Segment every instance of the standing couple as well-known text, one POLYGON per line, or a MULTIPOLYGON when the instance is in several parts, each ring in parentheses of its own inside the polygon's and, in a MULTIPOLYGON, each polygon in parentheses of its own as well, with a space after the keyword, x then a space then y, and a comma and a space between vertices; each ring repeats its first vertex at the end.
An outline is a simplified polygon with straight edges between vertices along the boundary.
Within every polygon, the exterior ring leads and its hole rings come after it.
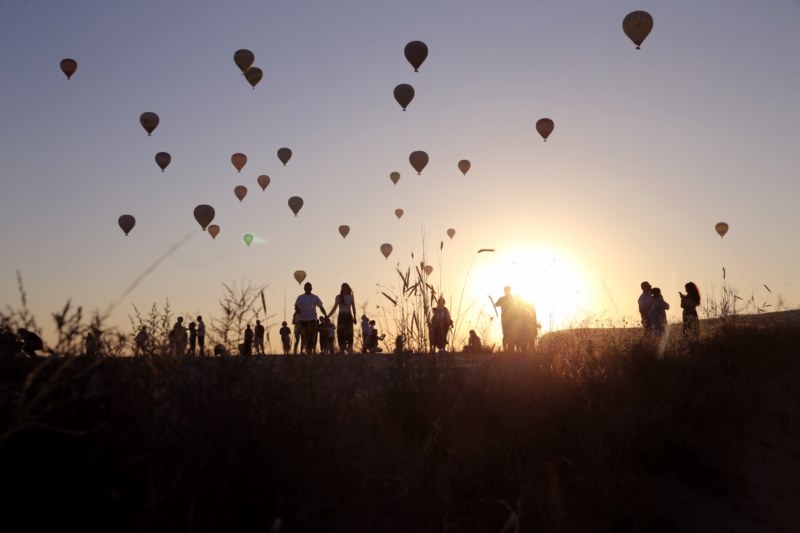
MULTIPOLYGON (((667 322, 666 311, 670 309, 670 305, 663 298, 660 288, 651 286, 649 282, 643 281, 640 286, 642 291, 638 299, 638 304, 642 325, 646 333, 651 333, 657 336, 665 334, 667 322)), ((695 336, 699 335, 699 320, 697 312, 697 308, 700 304, 701 299, 699 290, 694 282, 687 282, 685 286, 686 294, 679 292, 683 318, 683 333, 695 336)))

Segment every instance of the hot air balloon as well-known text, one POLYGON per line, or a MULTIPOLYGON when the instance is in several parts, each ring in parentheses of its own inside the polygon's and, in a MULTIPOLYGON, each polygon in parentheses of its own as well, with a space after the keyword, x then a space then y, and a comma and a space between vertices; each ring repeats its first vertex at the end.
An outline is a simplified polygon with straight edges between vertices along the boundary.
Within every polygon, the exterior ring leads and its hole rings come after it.
POLYGON ((298 284, 301 284, 306 278, 306 272, 302 270, 296 270, 293 275, 298 284))
POLYGON ((215 211, 213 207, 205 204, 202 204, 195 207, 194 212, 194 216, 197 222, 200 224, 203 231, 206 231, 207 226, 212 222, 215 216, 215 211))
POLYGON ((125 214, 120 216, 118 220, 118 224, 125 234, 127 236, 132 229, 135 225, 135 218, 131 215, 125 214))
POLYGON ((247 194, 248 191, 246 187, 242 185, 239 185, 234 188, 234 193, 237 198, 238 198, 240 202, 244 199, 247 194))
POLYGON ((254 62, 254 54, 250 50, 244 49, 239 49, 234 54, 234 61, 244 75, 254 62))
POLYGON ((412 41, 405 46, 404 53, 405 57, 414 68, 414 72, 418 72, 418 69, 428 56, 428 49, 426 44, 420 41, 412 41))
POLYGON ((346 238, 350 231, 350 227, 347 225, 340 225, 338 229, 340 234, 343 238, 346 238))
POLYGON ((471 165, 470 161, 466 160, 462 160, 458 162, 458 167, 459 169, 462 173, 464 176, 468 172, 471 166, 471 165))
POLYGON ((401 176, 399 172, 391 172, 390 175, 390 179, 396 186, 396 184, 399 180, 401 176))
POLYGON ((721 238, 725 236, 729 229, 729 225, 724 222, 720 222, 715 225, 715 230, 719 235, 721 238))
POLYGON ((450 239, 452 239, 454 236, 456 232, 454 229, 450 228, 446 232, 450 239))
POLYGON ((259 185, 262 189, 263 192, 270 183, 270 177, 267 175, 262 175, 258 176, 257 181, 259 185))
POLYGON ((644 11, 634 11, 625 16, 622 25, 624 33, 632 40, 638 50, 642 43, 652 30, 653 24, 653 19, 651 15, 644 11))
POLYGON ((403 110, 404 111, 414 98, 415 92, 414 88, 410 85, 406 84, 400 84, 395 87, 394 92, 394 97, 403 110))
POLYGON ((248 233, 247 233, 243 235, 243 240, 245 244, 249 247, 253 241, 253 235, 248 233))
POLYGON ((147 132, 149 137, 158 125, 160 120, 157 114, 152 112, 144 112, 140 117, 140 123, 147 132))
POLYGON ((302 198, 297 196, 292 196, 288 201, 288 205, 296 217, 298 213, 303 206, 304 202, 302 198))
POLYGON ((389 255, 391 254, 393 249, 392 245, 388 243, 385 243, 380 246, 380 250, 386 259, 388 259, 389 255))
POLYGON ((424 272, 429 276, 431 275, 433 271, 433 267, 430 265, 426 265, 424 268, 424 272))
POLYGON ((279 159, 283 164, 285 166, 292 156, 292 150, 284 147, 285 148, 281 148, 277 151, 277 155, 279 159))
POLYGON ((155 155, 155 161, 164 173, 165 168, 170 164, 171 160, 171 155, 166 152, 160 152, 155 155))
POLYGON ((218 225, 213 224, 208 226, 207 230, 210 235, 211 235, 212 239, 215 239, 218 234, 219 234, 220 228, 218 225))
POLYGON ((237 170, 239 173, 245 165, 247 161, 247 156, 242 153, 234 153, 231 157, 231 161, 233 165, 237 170))
POLYGON ((418 176, 421 172, 429 162, 429 157, 427 153, 423 151, 415 151, 410 154, 409 159, 412 166, 418 173, 418 176))
POLYGON ((394 212, 397 218, 400 220, 404 213, 404 210, 402 209, 396 209, 394 212))
POLYGON ((60 63, 60 67, 62 71, 67 77, 68 80, 72 78, 70 77, 77 71, 78 65, 76 61, 69 58, 64 58, 60 63))
POLYGON ((551 119, 547 118, 542 118, 537 121, 536 125, 536 129, 538 133, 542 136, 545 142, 554 129, 554 123, 551 119))
POLYGON ((260 82, 263 76, 263 72, 260 68, 256 67, 249 67, 245 73, 245 79, 249 82, 253 89, 255 89, 256 85, 260 82))

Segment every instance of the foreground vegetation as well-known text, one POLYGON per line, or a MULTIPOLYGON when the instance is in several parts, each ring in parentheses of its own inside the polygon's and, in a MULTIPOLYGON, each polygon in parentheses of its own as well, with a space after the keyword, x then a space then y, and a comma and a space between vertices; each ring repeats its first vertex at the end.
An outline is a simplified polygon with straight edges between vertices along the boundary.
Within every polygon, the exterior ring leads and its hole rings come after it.
POLYGON ((0 361, 0 465, 7 521, 33 531, 53 527, 87 530, 438 531, 749 531, 800 530, 795 508, 800 498, 800 427, 793 421, 800 409, 799 327, 775 320, 751 323, 724 322, 693 344, 671 339, 662 360, 635 335, 607 332, 601 337, 579 330, 543 338, 537 354, 282 357, 200 359, 150 358, 17 358, 0 361))

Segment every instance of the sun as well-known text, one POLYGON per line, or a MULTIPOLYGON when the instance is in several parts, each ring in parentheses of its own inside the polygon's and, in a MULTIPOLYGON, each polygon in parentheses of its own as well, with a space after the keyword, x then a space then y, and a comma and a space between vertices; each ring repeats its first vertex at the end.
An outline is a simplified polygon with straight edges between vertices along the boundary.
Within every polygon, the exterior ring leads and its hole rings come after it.
MULTIPOLYGON (((567 253, 546 247, 522 245, 505 250, 499 249, 474 267, 473 290, 477 292, 489 290, 489 295, 495 300, 502 295, 504 286, 510 286, 514 295, 534 305, 537 312, 537 318, 542 327, 541 332, 551 331, 577 324, 588 316, 590 307, 588 286, 585 276, 567 253)), ((491 303, 487 302, 487 307, 491 313, 491 303)), ((485 295, 479 295, 485 300, 485 295)))

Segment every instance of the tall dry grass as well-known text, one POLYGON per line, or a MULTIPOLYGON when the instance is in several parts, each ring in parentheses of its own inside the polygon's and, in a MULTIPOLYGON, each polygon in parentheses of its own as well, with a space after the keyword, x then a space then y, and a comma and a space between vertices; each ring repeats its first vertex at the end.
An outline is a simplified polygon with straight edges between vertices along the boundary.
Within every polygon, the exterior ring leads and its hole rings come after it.
POLYGON ((800 405, 798 390, 800 329, 796 323, 724 321, 692 343, 673 335, 660 361, 650 344, 628 330, 597 332, 580 330, 544 337, 537 353, 487 356, 444 355, 275 357, 188 359, 168 357, 0 361, 0 470, 4 481, 6 520, 22 518, 32 531, 52 527, 103 530, 440 531, 633 531, 796 530, 799 523, 785 494, 797 494, 800 430, 792 421, 800 405))

